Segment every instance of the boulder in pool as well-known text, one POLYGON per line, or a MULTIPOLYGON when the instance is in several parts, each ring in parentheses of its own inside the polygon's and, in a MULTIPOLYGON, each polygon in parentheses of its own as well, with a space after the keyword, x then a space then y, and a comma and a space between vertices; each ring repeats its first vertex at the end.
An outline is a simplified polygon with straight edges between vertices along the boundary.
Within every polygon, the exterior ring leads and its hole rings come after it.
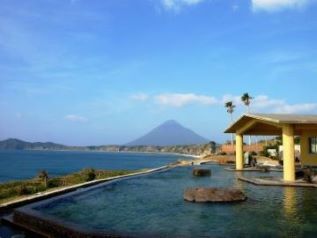
POLYGON ((187 188, 184 193, 184 200, 191 202, 208 203, 206 202, 215 203, 224 203, 235 202, 244 201, 248 198, 246 196, 241 190, 233 188, 206 188, 199 187, 195 188, 187 188))
POLYGON ((193 176, 201 177, 206 176, 211 176, 211 171, 212 170, 208 169, 195 168, 192 172, 193 176))

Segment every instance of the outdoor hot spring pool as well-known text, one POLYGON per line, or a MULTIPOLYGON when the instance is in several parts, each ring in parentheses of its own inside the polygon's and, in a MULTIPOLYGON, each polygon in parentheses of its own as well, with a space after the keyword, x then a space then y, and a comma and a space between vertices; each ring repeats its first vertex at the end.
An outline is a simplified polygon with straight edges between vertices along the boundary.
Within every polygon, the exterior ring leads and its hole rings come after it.
MULTIPOLYGON (((223 167, 216 165, 206 165, 202 167, 212 169, 212 177, 192 177, 192 167, 181 167, 158 173, 121 180, 88 189, 47 202, 35 205, 31 208, 44 217, 48 217, 58 221, 62 224, 72 225, 84 229, 113 234, 122 234, 133 236, 188 237, 317 237, 317 189, 308 188, 276 187, 256 186, 243 182, 238 181, 235 177, 238 173, 225 171, 223 167), (231 204, 208 204, 190 203, 183 200, 183 191, 189 186, 235 187, 241 189, 247 194, 248 200, 244 202, 231 204)), ((245 176, 262 176, 267 174, 256 172, 244 172, 245 176)), ((276 176, 282 176, 276 172, 269 175, 276 176)))

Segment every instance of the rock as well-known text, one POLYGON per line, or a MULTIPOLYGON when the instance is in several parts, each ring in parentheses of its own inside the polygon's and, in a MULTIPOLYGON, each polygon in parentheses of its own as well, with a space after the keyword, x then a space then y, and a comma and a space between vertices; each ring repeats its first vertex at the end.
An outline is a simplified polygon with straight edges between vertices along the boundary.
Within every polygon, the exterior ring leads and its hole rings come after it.
POLYGON ((197 188, 187 188, 184 193, 184 200, 191 202, 220 202, 218 203, 227 202, 233 202, 244 201, 248 198, 246 196, 241 190, 233 188, 203 188, 199 187, 197 188))
POLYGON ((304 174, 305 175, 303 170, 299 170, 301 171, 296 171, 295 173, 295 177, 296 179, 300 179, 304 178, 304 174))
POLYGON ((269 166, 258 165, 257 167, 256 165, 256 169, 258 169, 262 172, 267 173, 265 172, 270 172, 269 166))
POLYGON ((261 173, 262 172, 266 173, 269 172, 269 168, 267 167, 262 167, 261 169, 261 173))
POLYGON ((195 170, 194 168, 192 172, 193 176, 200 176, 198 177, 205 176, 211 176, 211 170, 207 169, 203 169, 197 168, 195 170))
POLYGON ((309 168, 305 168, 303 169, 304 175, 303 177, 304 179, 307 183, 312 183, 313 173, 311 169, 309 168))

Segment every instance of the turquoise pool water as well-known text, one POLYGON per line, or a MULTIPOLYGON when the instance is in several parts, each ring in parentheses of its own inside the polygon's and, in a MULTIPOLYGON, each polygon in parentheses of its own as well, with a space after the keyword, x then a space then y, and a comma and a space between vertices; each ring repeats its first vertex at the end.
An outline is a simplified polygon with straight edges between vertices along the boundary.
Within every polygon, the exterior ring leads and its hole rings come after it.
MULTIPOLYGON (((203 166, 212 169, 212 177, 196 178, 191 176, 192 167, 182 167, 163 172, 116 182, 105 186, 59 200, 42 207, 37 208, 41 213, 50 215, 62 221, 67 221, 85 228, 139 236, 182 237, 317 237, 317 190, 308 188, 274 187, 260 187, 237 181, 235 177, 237 173, 224 171, 223 167, 216 165, 203 166), (188 203, 183 200, 183 193, 184 189, 193 186, 236 187, 244 190, 248 197, 246 202, 231 204, 208 204, 188 203)), ((256 172, 247 172, 249 176, 264 175, 256 172)))

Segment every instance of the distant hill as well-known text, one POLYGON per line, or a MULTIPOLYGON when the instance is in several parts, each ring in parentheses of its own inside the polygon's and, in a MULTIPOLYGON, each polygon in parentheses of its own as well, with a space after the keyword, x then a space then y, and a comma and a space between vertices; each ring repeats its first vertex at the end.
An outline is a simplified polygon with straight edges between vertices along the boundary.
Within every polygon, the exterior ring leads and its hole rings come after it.
POLYGON ((148 133, 141 137, 131 142, 126 144, 126 146, 137 146, 141 145, 146 146, 146 145, 161 146, 184 145, 203 144, 208 143, 208 140, 199 135, 193 131, 183 126, 177 122, 173 120, 169 120, 160 125, 152 130, 148 133))
POLYGON ((199 155, 211 152, 215 152, 217 146, 215 142, 204 143, 194 144, 189 144, 189 140, 185 141, 183 139, 180 143, 187 143, 180 145, 160 146, 146 145, 129 146, 125 145, 112 145, 90 146, 67 146, 50 142, 35 142, 35 143, 23 141, 18 139, 9 139, 0 141, 0 150, 34 150, 43 151, 41 150, 50 151, 58 151, 62 150, 75 151, 87 151, 110 152, 139 152, 162 153, 177 153, 184 154, 199 155))
POLYGON ((36 142, 32 143, 17 139, 8 139, 6 140, 0 141, 0 149, 3 150, 62 150, 68 148, 65 146, 60 144, 56 144, 51 142, 36 142))

